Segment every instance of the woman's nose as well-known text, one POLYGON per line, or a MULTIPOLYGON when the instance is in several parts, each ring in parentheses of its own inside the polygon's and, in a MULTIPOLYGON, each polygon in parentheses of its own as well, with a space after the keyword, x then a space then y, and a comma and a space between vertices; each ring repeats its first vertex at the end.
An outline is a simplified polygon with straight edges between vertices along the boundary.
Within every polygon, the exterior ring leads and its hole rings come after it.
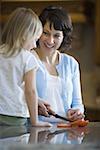
POLYGON ((48 42, 49 44, 53 44, 54 42, 54 37, 53 36, 49 36, 48 38, 48 42))

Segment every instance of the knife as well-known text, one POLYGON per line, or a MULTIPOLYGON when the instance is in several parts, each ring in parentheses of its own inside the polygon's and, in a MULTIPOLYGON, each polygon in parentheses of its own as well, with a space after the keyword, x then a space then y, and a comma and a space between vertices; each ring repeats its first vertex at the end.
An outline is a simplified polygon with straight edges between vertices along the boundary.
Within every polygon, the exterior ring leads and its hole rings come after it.
POLYGON ((48 112, 48 114, 54 116, 56 118, 62 119, 62 120, 66 121, 70 121, 71 122, 69 119, 64 117, 57 114, 54 114, 50 112, 48 112))

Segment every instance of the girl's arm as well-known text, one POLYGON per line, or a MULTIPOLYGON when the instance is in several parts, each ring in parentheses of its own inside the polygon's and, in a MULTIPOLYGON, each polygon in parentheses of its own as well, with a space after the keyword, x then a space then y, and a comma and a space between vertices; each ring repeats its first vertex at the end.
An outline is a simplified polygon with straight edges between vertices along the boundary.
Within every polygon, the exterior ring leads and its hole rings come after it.
POLYGON ((24 77, 25 85, 25 94, 26 100, 28 107, 30 115, 30 118, 32 125, 36 125, 38 121, 38 102, 36 90, 35 83, 35 76, 36 70, 34 70, 36 69, 32 70, 26 73, 24 77))
POLYGON ((25 92, 26 100, 28 107, 30 115, 31 124, 34 126, 51 126, 51 124, 42 122, 38 122, 38 99, 36 89, 36 78, 35 80, 36 69, 32 70, 26 73, 24 77, 25 85, 25 92))

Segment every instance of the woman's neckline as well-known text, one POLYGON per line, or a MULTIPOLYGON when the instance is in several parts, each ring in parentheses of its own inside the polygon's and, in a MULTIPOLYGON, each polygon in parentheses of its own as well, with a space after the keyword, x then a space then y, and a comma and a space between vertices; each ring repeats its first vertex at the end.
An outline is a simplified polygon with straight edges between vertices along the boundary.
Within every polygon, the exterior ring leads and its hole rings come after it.
MULTIPOLYGON (((46 67, 46 62, 40 59, 40 58, 37 51, 35 50, 32 51, 32 52, 38 60, 40 64, 44 67, 46 72, 47 72, 48 75, 56 77, 59 77, 58 72, 57 75, 54 75, 50 73, 46 67)), ((59 62, 56 64, 53 65, 55 66, 51 65, 54 67, 56 67, 58 66, 61 60, 61 56, 59 51, 57 49, 57 54, 59 58, 58 57, 59 61, 58 59, 59 62)), ((56 68, 56 69, 57 69, 58 68, 56 68)))
POLYGON ((50 65, 54 65, 55 66, 59 64, 61 59, 60 54, 60 53, 57 49, 56 52, 53 57, 51 61, 49 57, 42 58, 40 54, 39 52, 38 54, 39 49, 36 50, 33 51, 33 52, 37 59, 41 61, 43 63, 48 63, 50 65))

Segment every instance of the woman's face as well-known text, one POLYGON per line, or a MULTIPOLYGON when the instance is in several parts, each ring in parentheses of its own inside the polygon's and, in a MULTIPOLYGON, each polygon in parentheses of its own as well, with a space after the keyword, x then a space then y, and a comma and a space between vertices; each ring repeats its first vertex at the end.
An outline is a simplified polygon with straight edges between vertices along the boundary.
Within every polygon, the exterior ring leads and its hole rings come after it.
POLYGON ((44 26, 43 32, 41 38, 40 36, 39 44, 41 51, 47 55, 49 55, 53 53, 53 51, 54 53, 56 49, 57 50, 60 46, 63 40, 63 31, 57 30, 56 31, 52 25, 51 29, 50 30, 50 25, 48 21, 44 26))

